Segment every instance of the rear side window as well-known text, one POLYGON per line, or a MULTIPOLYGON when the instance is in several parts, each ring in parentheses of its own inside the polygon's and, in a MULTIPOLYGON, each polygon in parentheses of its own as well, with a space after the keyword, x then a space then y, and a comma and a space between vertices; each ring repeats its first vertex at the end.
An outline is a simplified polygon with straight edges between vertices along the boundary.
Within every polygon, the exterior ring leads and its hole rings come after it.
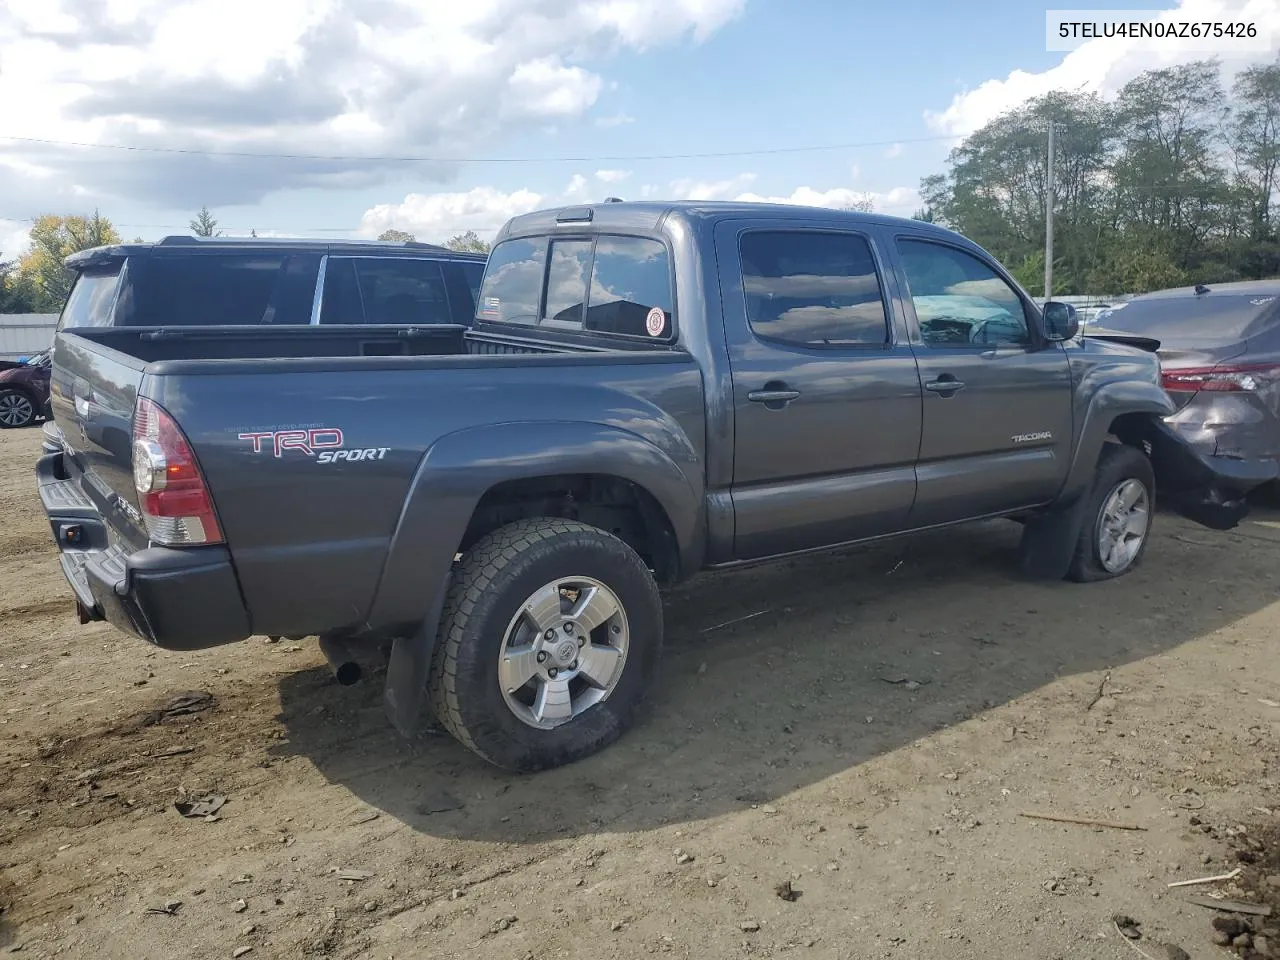
POLYGON ((594 238, 547 239, 543 237, 509 240, 499 244, 489 257, 476 316, 480 319, 575 328, 610 335, 671 339, 674 302, 670 260, 665 246, 657 240, 601 234, 594 238))
POLYGON ((887 316, 874 260, 866 238, 853 234, 794 231, 752 231, 742 236, 740 250, 748 321, 757 336, 800 346, 814 347, 883 346, 888 340, 887 316))
POLYGON ((366 323, 395 325, 416 324, 446 324, 452 321, 440 262, 423 260, 359 258, 354 261, 366 323))
POLYGON ((508 240, 498 244, 489 257, 478 301, 477 316, 481 320, 528 324, 535 324, 538 320, 544 275, 547 241, 545 237, 508 240))
POLYGON ((118 324, 134 326, 204 326, 272 324, 307 324, 310 318, 311 298, 319 262, 318 255, 291 256, 256 254, 209 254, 169 257, 158 255, 130 261, 129 274, 133 296, 129 311, 121 311, 118 324))
POLYGON ((112 322, 112 308, 120 277, 121 264, 117 264, 110 267, 87 270, 81 273, 74 283, 60 317, 58 329, 111 326, 112 322))
POLYGON ((473 303, 479 304, 479 295, 485 267, 483 263, 467 261, 459 261, 458 265, 471 294, 473 303))

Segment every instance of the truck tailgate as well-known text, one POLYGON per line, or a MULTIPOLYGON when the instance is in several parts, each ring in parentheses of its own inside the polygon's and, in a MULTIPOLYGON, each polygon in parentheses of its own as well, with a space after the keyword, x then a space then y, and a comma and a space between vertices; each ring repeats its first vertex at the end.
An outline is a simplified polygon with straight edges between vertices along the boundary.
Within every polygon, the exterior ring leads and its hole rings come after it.
POLYGON ((145 362, 87 339, 62 335, 55 342, 51 402, 54 418, 60 430, 66 477, 111 525, 113 532, 134 547, 145 547, 148 539, 138 506, 132 471, 132 421, 138 392, 144 378, 145 362))

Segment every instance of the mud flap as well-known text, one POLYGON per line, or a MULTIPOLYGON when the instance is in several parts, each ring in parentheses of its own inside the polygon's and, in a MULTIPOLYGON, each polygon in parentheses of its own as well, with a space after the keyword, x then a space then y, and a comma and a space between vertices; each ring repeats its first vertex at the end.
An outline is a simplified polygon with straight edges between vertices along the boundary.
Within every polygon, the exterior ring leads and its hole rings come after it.
POLYGON ((1244 460, 1199 453, 1162 421, 1152 418, 1140 438, 1150 446, 1150 458, 1156 475, 1157 502, 1165 504, 1186 518, 1210 529, 1230 530, 1250 512, 1246 497, 1251 490, 1280 476, 1280 465, 1271 460, 1244 460))
POLYGON ((405 738, 413 739, 419 731, 426 699, 426 686, 439 628, 439 623, 448 582, 439 592, 423 623, 412 635, 396 638, 393 643, 384 689, 384 709, 391 724, 405 738))
POLYGON ((1067 575, 1086 516, 1089 497, 1085 492, 1072 503, 1037 516, 1030 517, 1025 521, 1018 551, 1018 565, 1023 576, 1033 579, 1062 580, 1067 575))

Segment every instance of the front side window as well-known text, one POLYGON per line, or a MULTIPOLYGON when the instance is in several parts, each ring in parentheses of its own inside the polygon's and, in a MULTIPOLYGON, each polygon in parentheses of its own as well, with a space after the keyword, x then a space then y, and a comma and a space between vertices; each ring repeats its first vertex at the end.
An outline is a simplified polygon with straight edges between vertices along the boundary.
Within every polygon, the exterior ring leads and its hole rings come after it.
POLYGON ((874 261, 867 239, 854 234, 807 231, 752 231, 741 237, 740 252, 748 322, 758 337, 804 347, 853 347, 884 346, 888 340, 887 316, 874 261))
POLYGON ((949 246, 931 242, 904 239, 897 242, 924 344, 931 346, 971 345, 975 346, 1026 345, 1031 341, 1025 308, 1017 292, 989 266, 973 255, 949 246))
POLYGON ((544 236, 506 240, 497 245, 491 253, 486 266, 477 304, 477 320, 527 324, 534 324, 538 321, 544 275, 547 240, 544 236))

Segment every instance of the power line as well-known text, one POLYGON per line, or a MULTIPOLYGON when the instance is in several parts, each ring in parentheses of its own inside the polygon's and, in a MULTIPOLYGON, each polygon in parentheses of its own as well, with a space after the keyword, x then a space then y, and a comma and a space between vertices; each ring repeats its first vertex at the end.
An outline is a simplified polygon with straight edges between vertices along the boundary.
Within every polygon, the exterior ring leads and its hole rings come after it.
POLYGON ((183 148, 82 142, 6 135, 0 134, 0 140, 41 145, 235 159, 275 159, 343 162, 514 164, 624 162, 730 158, 845 150, 906 144, 960 140, 961 136, 951 135, 871 141, 851 143, 676 154, 619 155, 544 157, 439 157, 404 155, 343 155, 204 150, 183 148))

